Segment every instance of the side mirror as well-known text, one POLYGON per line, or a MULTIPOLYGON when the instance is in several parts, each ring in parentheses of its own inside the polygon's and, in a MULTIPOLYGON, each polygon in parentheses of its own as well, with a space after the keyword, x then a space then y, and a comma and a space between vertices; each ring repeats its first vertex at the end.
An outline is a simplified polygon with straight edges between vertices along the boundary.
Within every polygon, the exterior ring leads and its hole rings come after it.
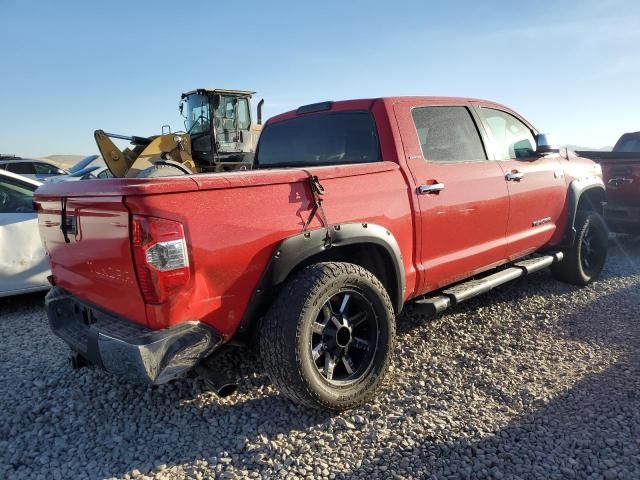
POLYGON ((559 153, 560 149, 552 135, 543 133, 536 134, 536 154, 543 155, 555 153, 559 153))

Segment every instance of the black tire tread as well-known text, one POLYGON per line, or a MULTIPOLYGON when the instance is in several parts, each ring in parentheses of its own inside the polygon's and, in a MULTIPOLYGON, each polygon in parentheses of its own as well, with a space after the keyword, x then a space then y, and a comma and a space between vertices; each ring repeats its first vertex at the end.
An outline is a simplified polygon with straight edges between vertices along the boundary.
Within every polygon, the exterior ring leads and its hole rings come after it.
POLYGON ((136 177, 139 178, 157 178, 170 176, 174 176, 187 175, 187 173, 176 166, 169 164, 161 164, 154 164, 139 172, 136 177))
POLYGON ((389 336, 391 343, 383 366, 379 371, 383 373, 371 383, 376 386, 381 383, 390 362, 395 334, 395 316, 391 301, 382 283, 369 271, 354 264, 339 262, 323 262, 311 265, 300 272, 287 283, 271 307, 262 324, 260 338, 260 350, 265 369, 273 383, 281 393, 293 401, 309 407, 335 411, 345 410, 363 403, 372 395, 375 388, 371 388, 365 395, 355 396, 338 406, 324 401, 303 379, 301 360, 295 347, 300 336, 300 324, 298 320, 310 306, 305 304, 310 296, 315 297, 324 286, 343 275, 354 275, 364 278, 371 283, 381 296, 386 310, 393 320, 390 327, 389 336))
POLYGON ((575 285, 584 286, 597 278, 600 272, 589 278, 582 274, 581 260, 579 256, 580 240, 589 223, 595 224, 595 228, 600 228, 607 232, 606 224, 604 220, 598 213, 591 210, 583 210, 578 212, 575 220, 576 230, 576 240, 575 244, 564 251, 564 259, 560 262, 551 266, 551 270, 554 277, 559 280, 575 285))

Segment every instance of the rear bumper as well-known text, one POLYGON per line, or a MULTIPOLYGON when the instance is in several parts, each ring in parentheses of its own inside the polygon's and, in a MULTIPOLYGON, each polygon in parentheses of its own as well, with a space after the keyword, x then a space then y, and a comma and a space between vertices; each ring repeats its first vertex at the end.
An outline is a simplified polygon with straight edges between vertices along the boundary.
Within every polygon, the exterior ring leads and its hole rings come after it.
POLYGON ((62 339, 74 350, 92 362, 121 377, 149 384, 162 384, 183 375, 222 344, 222 337, 211 326, 195 321, 182 323, 171 328, 154 331, 85 304, 62 289, 54 287, 46 297, 46 307, 50 325, 54 334, 62 339))
POLYGON ((619 233, 640 233, 640 208, 607 204, 604 208, 605 219, 610 230, 619 233))

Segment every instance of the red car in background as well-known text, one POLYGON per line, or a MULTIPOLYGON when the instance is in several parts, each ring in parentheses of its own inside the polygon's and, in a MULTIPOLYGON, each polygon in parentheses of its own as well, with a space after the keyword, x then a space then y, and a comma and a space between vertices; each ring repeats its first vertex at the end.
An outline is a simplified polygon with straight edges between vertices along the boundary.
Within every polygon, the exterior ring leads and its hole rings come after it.
POLYGON ((624 133, 619 139, 611 152, 585 151, 575 152, 582 156, 592 159, 601 164, 607 191, 607 202, 604 208, 604 215, 610 230, 620 233, 640 234, 640 132, 624 133))

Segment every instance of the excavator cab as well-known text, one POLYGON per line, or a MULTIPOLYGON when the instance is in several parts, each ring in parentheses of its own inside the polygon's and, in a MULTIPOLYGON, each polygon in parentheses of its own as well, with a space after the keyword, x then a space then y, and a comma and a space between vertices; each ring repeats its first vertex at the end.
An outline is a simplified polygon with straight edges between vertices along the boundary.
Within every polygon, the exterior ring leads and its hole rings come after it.
MULTIPOLYGON (((260 128, 260 123, 252 124, 249 102, 253 92, 234 90, 212 89, 200 89, 183 94, 179 110, 185 119, 185 128, 191 139, 192 158, 201 168, 212 168, 216 171, 242 169, 250 168, 253 163, 253 156, 260 128)), ((258 117, 260 117, 260 104, 258 110, 258 117)))
POLYGON ((98 129, 94 134, 99 149, 106 163, 114 177, 151 177, 251 169, 256 145, 262 127, 261 110, 264 100, 258 103, 256 122, 251 117, 250 98, 256 92, 222 89, 197 89, 182 94, 179 109, 180 113, 184 118, 185 132, 166 133, 151 137, 126 136, 106 133, 98 129), (110 138, 129 140, 134 147, 121 150, 114 145, 110 138))

